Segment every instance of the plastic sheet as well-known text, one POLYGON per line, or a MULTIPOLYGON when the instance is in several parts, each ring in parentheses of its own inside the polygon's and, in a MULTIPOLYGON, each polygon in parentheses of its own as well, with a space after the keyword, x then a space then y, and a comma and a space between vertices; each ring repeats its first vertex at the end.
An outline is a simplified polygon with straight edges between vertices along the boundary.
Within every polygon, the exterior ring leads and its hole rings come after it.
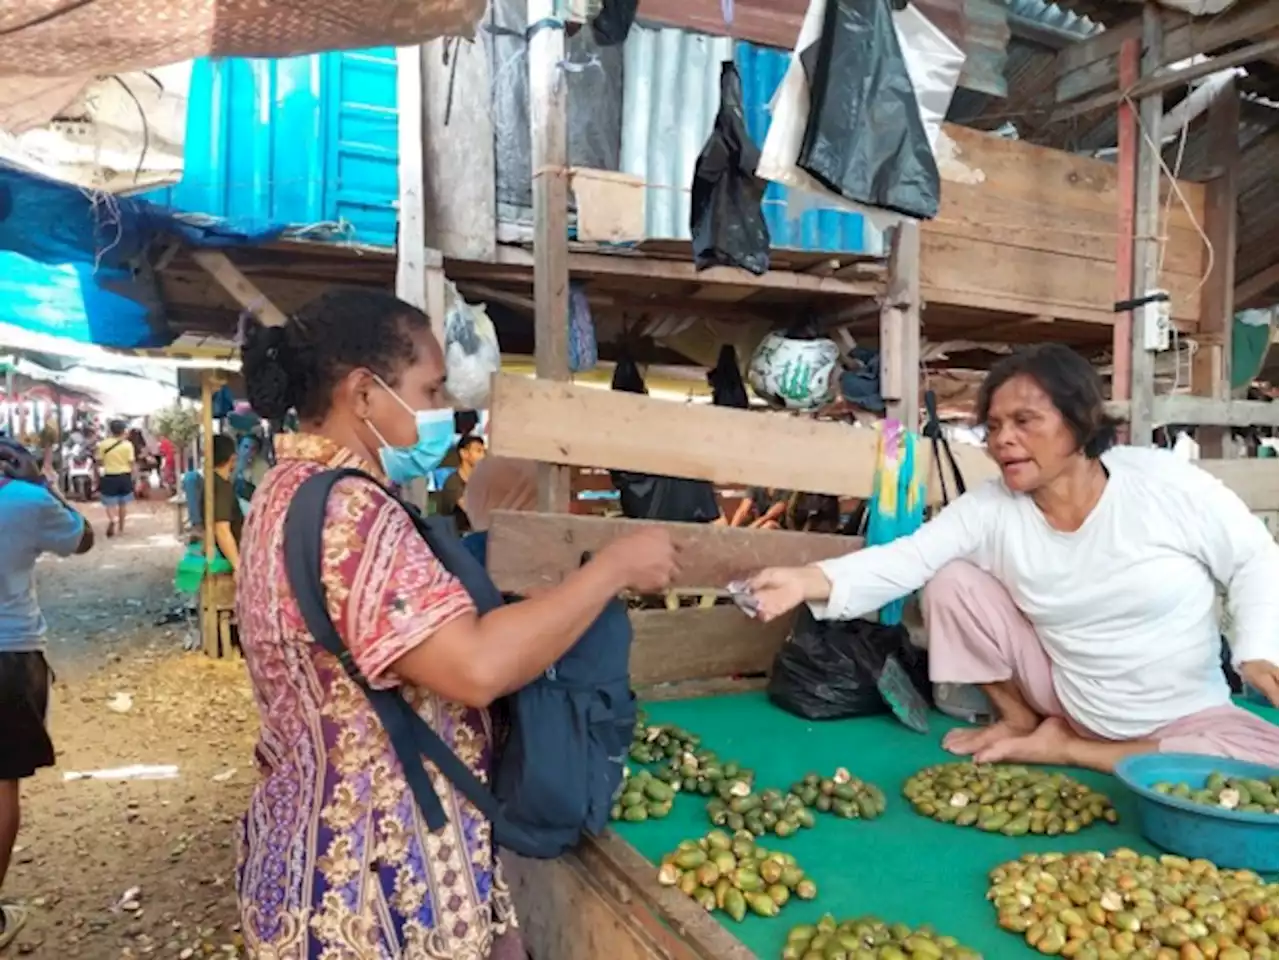
MULTIPOLYGON (((757 172, 765 178, 791 188, 808 191, 839 208, 863 214, 877 230, 883 231, 905 219, 900 213, 853 201, 828 188, 797 164, 809 119, 811 98, 808 80, 801 60, 803 53, 819 42, 829 0, 810 0, 790 66, 774 97, 771 121, 757 172)), ((966 56, 912 4, 893 13, 894 27, 909 75, 924 129, 931 148, 936 144, 966 56)))
POLYGON ((721 64, 720 105, 711 134, 696 162, 692 187, 691 230, 695 263, 699 270, 718 265, 737 266, 760 276, 768 271, 770 238, 762 207, 766 183, 755 172, 760 160, 759 149, 751 140, 747 130, 740 77, 733 63, 721 64))
POLYGON ((811 90, 808 122, 797 164, 825 186, 850 200, 893 210, 911 217, 931 218, 937 215, 940 188, 938 168, 920 116, 919 108, 887 0, 828 0, 820 41, 800 55, 811 90))
POLYGON ((724 344, 719 353, 715 367, 707 375, 708 383, 712 390, 712 405, 746 410, 749 406, 749 400, 739 365, 735 347, 731 344, 724 344))
POLYGON ((782 709, 802 717, 815 720, 871 715, 891 711, 876 685, 887 658, 893 657, 906 673, 916 691, 926 700, 931 696, 925 652, 911 645, 904 627, 883 626, 860 620, 845 622, 818 621, 806 610, 801 610, 791 637, 775 658, 767 690, 769 698, 782 709))

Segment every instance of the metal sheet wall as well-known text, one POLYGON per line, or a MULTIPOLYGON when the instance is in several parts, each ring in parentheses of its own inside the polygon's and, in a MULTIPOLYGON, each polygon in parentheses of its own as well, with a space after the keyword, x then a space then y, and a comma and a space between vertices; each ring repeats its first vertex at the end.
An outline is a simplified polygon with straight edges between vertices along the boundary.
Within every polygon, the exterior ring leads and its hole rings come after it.
POLYGON ((337 239, 390 248, 395 245, 398 195, 398 164, 395 54, 391 47, 271 60, 226 59, 196 61, 191 79, 184 177, 179 184, 150 198, 182 210, 223 217, 260 227, 270 224, 342 226, 337 239))
MULTIPOLYGON (((786 70, 789 53, 744 42, 675 29, 637 26, 630 31, 625 50, 622 152, 622 170, 646 179, 646 234, 651 239, 690 239, 690 191, 696 159, 711 131, 718 108, 720 63, 734 58, 742 77, 748 128, 755 143, 762 144, 770 123, 769 103, 786 70)), ((835 253, 881 253, 883 239, 860 215, 823 207, 819 200, 771 183, 766 193, 765 210, 773 247, 835 253)))

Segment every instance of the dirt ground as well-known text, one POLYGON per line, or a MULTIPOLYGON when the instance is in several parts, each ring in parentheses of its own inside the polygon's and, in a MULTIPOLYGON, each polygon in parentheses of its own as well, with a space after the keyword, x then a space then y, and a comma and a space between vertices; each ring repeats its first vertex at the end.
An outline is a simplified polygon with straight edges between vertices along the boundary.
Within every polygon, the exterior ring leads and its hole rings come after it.
MULTIPOLYGON (((174 535, 170 507, 136 505, 125 536, 100 540, 90 554, 65 560, 42 559, 37 586, 50 626, 50 661, 57 674, 50 719, 59 764, 23 784, 23 824, 3 897, 30 905, 33 918, 4 956, 98 960, 152 955, 166 958, 241 957, 234 893, 234 826, 247 805, 257 717, 243 665, 183 651, 195 628, 181 621, 157 624, 178 607, 173 588, 174 569, 182 549, 174 535), (140 764, 175 765, 179 774, 174 779, 67 779, 67 775, 140 764)), ((93 505, 85 511, 98 531, 106 529, 102 511, 93 505)))

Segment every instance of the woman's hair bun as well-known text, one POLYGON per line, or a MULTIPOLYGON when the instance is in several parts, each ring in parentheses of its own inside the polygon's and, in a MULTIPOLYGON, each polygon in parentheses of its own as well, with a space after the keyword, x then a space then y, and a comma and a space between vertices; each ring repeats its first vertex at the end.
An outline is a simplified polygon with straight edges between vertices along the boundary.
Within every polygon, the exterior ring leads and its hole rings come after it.
POLYGON ((246 323, 242 355, 243 372, 248 400, 253 410, 265 420, 281 421, 296 404, 295 389, 290 372, 290 348, 287 326, 267 326, 253 318, 246 323))

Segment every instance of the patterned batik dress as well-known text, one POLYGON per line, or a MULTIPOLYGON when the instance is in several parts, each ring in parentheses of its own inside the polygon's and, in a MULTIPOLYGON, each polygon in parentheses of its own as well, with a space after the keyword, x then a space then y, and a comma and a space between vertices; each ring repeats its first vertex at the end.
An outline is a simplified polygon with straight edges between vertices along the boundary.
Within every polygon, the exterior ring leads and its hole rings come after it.
MULTIPOLYGON (((237 600, 240 635, 262 722, 256 760, 260 775, 243 825, 237 881, 245 941, 251 957, 268 960, 485 960, 497 937, 515 926, 510 898, 495 857, 490 824, 431 765, 427 765, 450 822, 434 834, 422 818, 388 738, 364 695, 307 632, 285 575, 283 533, 290 498, 306 478, 326 468, 356 466, 378 476, 377 470, 326 439, 298 433, 277 439, 277 464, 257 490, 243 536, 237 600)), ((322 573, 330 614, 362 672, 377 687, 399 685, 387 668, 443 625, 475 609, 464 588, 433 556, 405 514, 384 492, 365 481, 347 478, 336 485, 327 506, 322 573)), ((488 714, 400 684, 419 713, 482 779, 488 779, 491 740, 488 714)))

